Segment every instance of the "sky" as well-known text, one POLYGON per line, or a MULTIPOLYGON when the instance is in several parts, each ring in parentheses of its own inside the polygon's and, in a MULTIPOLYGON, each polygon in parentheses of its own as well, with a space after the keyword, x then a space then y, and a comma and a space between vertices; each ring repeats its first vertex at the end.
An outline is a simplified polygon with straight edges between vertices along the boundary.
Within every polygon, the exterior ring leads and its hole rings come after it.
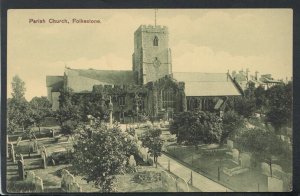
MULTIPOLYGON (((8 16, 7 61, 8 97, 11 97, 11 82, 14 75, 18 75, 26 83, 26 99, 31 100, 34 96, 47 96, 46 75, 63 75, 65 66, 72 68, 88 69, 92 68, 102 70, 131 70, 132 66, 133 40, 134 31, 141 25, 154 25, 154 9, 116 9, 68 10, 64 9, 58 10, 27 10, 8 10, 8 16), (92 24, 78 24, 72 23, 72 18, 81 19, 91 19, 100 20, 102 23, 92 24), (47 21, 51 19, 69 19, 69 24, 52 24, 47 21), (47 23, 29 23, 29 19, 44 19, 47 23)), ((293 17, 292 9, 157 9, 157 25, 167 26, 169 30, 169 46, 172 52, 172 60, 173 72, 192 72, 225 73, 229 70, 230 72, 248 68, 253 76, 256 70, 261 74, 271 73, 275 79, 284 79, 292 77, 292 46, 293 38, 292 31, 293 17)))

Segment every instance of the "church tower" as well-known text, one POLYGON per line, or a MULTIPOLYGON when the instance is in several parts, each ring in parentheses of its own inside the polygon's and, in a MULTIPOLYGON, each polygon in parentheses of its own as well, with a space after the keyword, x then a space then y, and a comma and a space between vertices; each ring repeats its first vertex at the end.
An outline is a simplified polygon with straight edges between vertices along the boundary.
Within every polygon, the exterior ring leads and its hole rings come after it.
POLYGON ((134 52, 132 57, 133 65, 133 70, 135 74, 136 78, 137 84, 145 84, 151 81, 155 81, 163 77, 172 73, 171 50, 168 45, 168 30, 166 26, 154 26, 150 25, 146 26, 142 25, 134 32, 134 52))

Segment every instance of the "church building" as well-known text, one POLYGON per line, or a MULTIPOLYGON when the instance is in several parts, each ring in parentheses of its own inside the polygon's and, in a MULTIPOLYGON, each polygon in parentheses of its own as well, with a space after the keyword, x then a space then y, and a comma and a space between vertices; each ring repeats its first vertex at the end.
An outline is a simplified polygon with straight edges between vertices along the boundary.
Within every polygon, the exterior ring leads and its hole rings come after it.
POLYGON ((149 116, 159 118, 164 115, 170 117, 175 113, 198 108, 202 110, 219 112, 222 113, 226 104, 228 97, 242 95, 238 87, 237 87, 229 73, 209 73, 187 72, 173 72, 172 67, 172 54, 169 45, 169 35, 168 28, 164 26, 141 25, 134 33, 134 51, 132 57, 132 70, 125 71, 117 70, 72 69, 66 68, 63 76, 47 76, 46 81, 49 101, 52 103, 52 109, 56 111, 59 107, 59 102, 60 90, 64 88, 68 88, 72 89, 74 93, 85 94, 95 92, 107 92, 112 98, 114 119, 123 121, 126 116, 131 116, 141 112, 148 114, 149 116))

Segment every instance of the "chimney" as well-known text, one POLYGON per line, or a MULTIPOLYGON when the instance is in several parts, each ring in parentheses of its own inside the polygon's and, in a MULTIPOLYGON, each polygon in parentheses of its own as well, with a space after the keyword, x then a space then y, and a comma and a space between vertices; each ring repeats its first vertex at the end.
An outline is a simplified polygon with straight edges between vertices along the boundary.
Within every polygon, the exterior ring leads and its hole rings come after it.
POLYGON ((249 73, 249 69, 247 67, 246 72, 246 76, 247 82, 249 79, 248 77, 249 73))
POLYGON ((228 80, 229 74, 229 70, 228 68, 227 75, 227 82, 228 80))
POLYGON ((260 72, 256 71, 255 72, 255 79, 258 80, 258 73, 260 72))

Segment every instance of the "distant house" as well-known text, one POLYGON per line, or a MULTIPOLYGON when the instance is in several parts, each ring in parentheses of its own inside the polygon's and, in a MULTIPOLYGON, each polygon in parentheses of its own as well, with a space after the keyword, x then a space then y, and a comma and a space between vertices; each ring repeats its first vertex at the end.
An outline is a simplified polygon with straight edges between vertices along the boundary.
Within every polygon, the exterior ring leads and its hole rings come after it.
POLYGON ((273 79, 271 74, 264 74, 266 75, 261 75, 260 81, 264 84, 261 85, 264 86, 265 89, 267 89, 275 85, 279 84, 283 84, 283 81, 273 79))
POLYGON ((259 78, 257 70, 255 73, 255 75, 249 75, 249 71, 247 68, 246 71, 240 70, 237 74, 236 71, 233 71, 231 75, 233 79, 239 86, 243 91, 248 87, 250 83, 254 84, 255 87, 261 86, 267 89, 277 84, 280 84, 284 82, 282 81, 273 79, 271 74, 267 74, 261 75, 259 78))
MULTIPOLYGON (((134 52, 132 56, 133 65, 131 70, 122 71, 66 68, 63 76, 47 76, 46 80, 48 92, 48 98, 51 102, 53 111, 59 109, 59 90, 65 88, 70 88, 76 93, 82 94, 94 92, 108 92, 112 94, 117 91, 123 92, 117 97, 113 96, 114 114, 115 119, 119 120, 138 112, 144 112, 154 117, 158 117, 166 113, 169 118, 175 113, 198 108, 202 110, 206 110, 220 112, 224 109, 227 98, 231 96, 240 96, 241 92, 228 73, 202 73, 194 72, 190 73, 184 72, 172 72, 171 50, 168 46, 168 31, 167 27, 141 25, 134 34, 134 52), (134 94, 132 89, 142 88, 144 93, 134 94)), ((106 97, 104 101, 108 101, 106 97)))

